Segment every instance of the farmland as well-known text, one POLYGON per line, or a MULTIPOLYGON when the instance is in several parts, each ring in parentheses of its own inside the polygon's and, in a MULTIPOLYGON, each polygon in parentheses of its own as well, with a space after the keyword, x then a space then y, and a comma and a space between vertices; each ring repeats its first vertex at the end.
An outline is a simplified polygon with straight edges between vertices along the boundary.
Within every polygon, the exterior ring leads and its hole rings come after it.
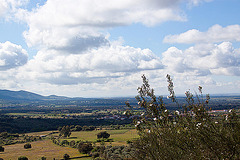
MULTIPOLYGON (((49 137, 47 138, 39 141, 31 142, 32 148, 28 149, 24 149, 23 144, 19 144, 9 145, 4 146, 5 150, 4 152, 0 153, 0 158, 4 158, 2 159, 7 160, 11 159, 14 160, 18 158, 20 156, 25 156, 29 158, 30 160, 33 159, 39 159, 44 156, 48 159, 59 159, 63 158, 63 155, 67 153, 68 154, 73 158, 74 157, 77 159, 87 159, 86 154, 80 154, 76 148, 72 148, 65 146, 60 146, 53 143, 49 137)), ((126 141, 129 140, 133 140, 133 139, 138 137, 137 133, 135 129, 123 129, 121 130, 107 130, 107 132, 111 134, 110 138, 114 141, 112 143, 108 142, 104 145, 127 145, 126 141)), ((95 136, 101 131, 97 130, 93 130, 95 131, 86 131, 72 132, 72 134, 69 138, 65 139, 61 139, 61 140, 65 140, 72 141, 72 140, 79 141, 77 140, 86 141, 92 141, 90 142, 96 141, 97 137, 95 136)), ((40 132, 28 133, 25 135, 31 136, 50 135, 48 134, 52 132, 50 131, 46 131, 48 132, 40 132)), ((100 145, 100 143, 96 143, 96 145, 100 145)), ((57 135, 59 134, 54 134, 57 135)))

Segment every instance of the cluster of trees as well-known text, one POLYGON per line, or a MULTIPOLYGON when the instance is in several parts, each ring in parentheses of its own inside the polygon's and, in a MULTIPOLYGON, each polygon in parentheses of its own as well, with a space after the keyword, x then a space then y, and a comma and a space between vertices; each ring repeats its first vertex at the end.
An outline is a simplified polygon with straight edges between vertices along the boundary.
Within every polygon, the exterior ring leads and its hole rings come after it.
MULTIPOLYGON (((139 160, 144 159, 240 159, 240 126, 239 115, 236 114, 235 110, 229 110, 228 114, 223 116, 221 119, 215 119, 209 115, 209 110, 211 110, 208 106, 210 98, 208 94, 204 99, 202 92, 202 86, 198 88, 199 92, 195 96, 189 91, 186 92, 186 105, 180 106, 175 95, 173 83, 171 77, 167 74, 168 88, 170 94, 169 98, 176 104, 179 109, 175 111, 171 111, 167 110, 162 97, 156 97, 153 88, 152 90, 146 78, 143 74, 143 84, 138 90, 139 95, 136 97, 140 106, 144 109, 144 113, 142 113, 140 118, 135 120, 135 125, 138 131, 140 138, 132 143, 134 148, 135 148, 134 157, 139 160)), ((133 113, 131 106, 127 104, 130 108, 128 115, 133 113)))

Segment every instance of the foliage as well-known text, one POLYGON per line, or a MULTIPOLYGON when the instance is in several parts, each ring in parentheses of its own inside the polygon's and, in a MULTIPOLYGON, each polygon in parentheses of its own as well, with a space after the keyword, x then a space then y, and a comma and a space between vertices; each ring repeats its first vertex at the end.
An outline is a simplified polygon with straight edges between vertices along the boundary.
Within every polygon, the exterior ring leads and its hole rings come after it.
POLYGON ((25 156, 22 156, 18 157, 18 160, 27 160, 29 159, 25 156))
POLYGON ((60 135, 58 136, 69 137, 70 137, 71 133, 70 127, 67 125, 68 126, 64 126, 61 128, 60 135))
POLYGON ((100 138, 109 138, 110 136, 110 134, 105 131, 98 133, 97 136, 98 140, 100 138))
POLYGON ((90 152, 93 148, 92 144, 91 143, 87 143, 81 142, 78 144, 78 151, 81 153, 86 154, 90 153, 90 152))
POLYGON ((69 160, 70 158, 70 156, 68 154, 64 154, 63 159, 65 160, 69 160))
POLYGON ((41 160, 46 160, 46 157, 42 156, 44 157, 41 157, 41 160))
MULTIPOLYGON (((229 110, 228 114, 219 121, 210 116, 208 111, 212 110, 207 106, 210 98, 208 94, 204 99, 201 86, 199 86, 198 91, 195 96, 189 91, 185 92, 187 104, 182 106, 179 105, 175 95, 173 83, 171 77, 167 74, 168 88, 170 94, 169 98, 177 105, 179 109, 172 112, 168 110, 163 102, 163 97, 156 98, 154 90, 150 88, 148 81, 143 74, 143 85, 137 89, 139 94, 136 98, 138 100, 138 104, 144 109, 144 111, 139 118, 135 120, 135 127, 137 128, 140 138, 133 143, 134 147, 136 150, 134 157, 141 160, 142 159, 240 159, 240 124, 239 119, 234 110, 229 110)), ((129 114, 134 113, 130 109, 129 114)), ((131 106, 127 103, 130 108, 131 106)))
POLYGON ((101 158, 111 160, 115 160, 132 159, 132 155, 134 154, 135 150, 132 146, 101 146, 96 146, 92 151, 92 158, 100 157, 101 158))
POLYGON ((33 148, 32 147, 30 143, 26 143, 24 146, 25 149, 33 148))
POLYGON ((0 152, 4 152, 4 147, 2 146, 0 146, 0 152))

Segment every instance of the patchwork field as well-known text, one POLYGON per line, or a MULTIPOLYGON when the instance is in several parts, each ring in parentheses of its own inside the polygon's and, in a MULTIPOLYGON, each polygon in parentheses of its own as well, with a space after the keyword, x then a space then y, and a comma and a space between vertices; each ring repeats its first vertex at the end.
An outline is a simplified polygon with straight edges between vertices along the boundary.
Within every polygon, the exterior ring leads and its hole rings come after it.
MULTIPOLYGON (((57 159, 61 159, 65 153, 69 154, 71 158, 75 157, 75 159, 79 159, 83 160, 90 159, 92 158, 85 157, 83 157, 87 155, 81 154, 79 153, 77 149, 68 147, 63 147, 53 144, 51 140, 50 139, 46 139, 41 141, 31 142, 32 148, 30 149, 24 149, 24 144, 17 144, 4 146, 5 150, 4 152, 0 152, 0 158, 2 158, 5 160, 17 160, 17 158, 21 156, 25 156, 29 158, 29 160, 37 160, 44 156, 45 157, 50 160, 54 158, 57 160, 57 159)), ((65 140, 71 141, 73 140, 77 141, 79 140, 86 141, 90 141, 92 142, 97 140, 97 134, 102 131, 106 131, 111 135, 110 138, 113 139, 113 142, 106 142, 105 145, 118 145, 127 145, 126 140, 131 140, 138 137, 137 133, 135 129, 124 129, 120 130, 104 130, 86 131, 72 132, 71 137, 65 140)), ((28 135, 32 135, 36 136, 45 135, 51 133, 50 131, 46 132, 42 132, 28 133, 28 135)))
POLYGON ((29 158, 31 160, 37 160, 44 156, 45 157, 48 159, 52 160, 53 158, 60 159, 64 157, 62 156, 66 153, 70 155, 70 157, 76 157, 85 156, 81 154, 80 154, 77 149, 75 149, 68 147, 63 147, 53 144, 51 140, 45 140, 41 141, 31 142, 32 148, 30 149, 24 149, 24 144, 19 144, 4 146, 5 150, 4 152, 0 153, 0 157, 4 159, 5 160, 17 160, 17 158, 21 156, 25 156, 29 158))

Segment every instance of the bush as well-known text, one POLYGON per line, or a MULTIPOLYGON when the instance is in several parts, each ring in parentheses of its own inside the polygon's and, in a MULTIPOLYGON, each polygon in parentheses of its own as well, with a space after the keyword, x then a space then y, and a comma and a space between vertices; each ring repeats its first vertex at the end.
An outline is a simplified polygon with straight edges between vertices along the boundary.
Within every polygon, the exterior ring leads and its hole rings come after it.
POLYGON ((18 160, 27 160, 29 159, 25 156, 22 156, 18 157, 18 160))
POLYGON ((86 143, 80 142, 78 145, 78 151, 81 153, 86 154, 90 153, 90 152, 93 148, 92 144, 90 143, 86 143))
POLYGON ((69 160, 70 158, 70 156, 68 154, 64 154, 63 159, 65 160, 69 160))
MULTIPOLYGON (((229 113, 219 121, 217 121, 208 114, 209 109, 208 104, 210 98, 208 94, 204 100, 202 93, 202 86, 198 88, 199 92, 195 97, 189 91, 185 92, 187 104, 182 106, 178 103, 173 88, 173 83, 171 77, 167 74, 168 88, 170 94, 169 98, 179 107, 179 110, 171 112, 166 108, 162 97, 157 98, 154 93, 154 89, 151 89, 145 76, 143 74, 143 85, 137 89, 139 94, 136 98, 140 107, 144 108, 144 112, 139 119, 135 119, 135 126, 138 131, 140 138, 133 143, 133 145, 136 150, 134 157, 137 159, 209 159, 240 159, 240 124, 239 119, 234 110, 229 110, 229 113)), ((130 108, 128 115, 134 114, 130 105, 126 103, 130 108)))
POLYGON ((0 152, 4 152, 5 148, 2 146, 0 146, 0 152))
POLYGON ((109 138, 110 136, 110 134, 105 131, 98 133, 97 136, 98 139, 103 138, 109 138))
POLYGON ((25 150, 26 149, 32 148, 30 143, 26 143, 24 146, 25 150))
POLYGON ((46 160, 46 157, 41 157, 41 160, 46 160))

